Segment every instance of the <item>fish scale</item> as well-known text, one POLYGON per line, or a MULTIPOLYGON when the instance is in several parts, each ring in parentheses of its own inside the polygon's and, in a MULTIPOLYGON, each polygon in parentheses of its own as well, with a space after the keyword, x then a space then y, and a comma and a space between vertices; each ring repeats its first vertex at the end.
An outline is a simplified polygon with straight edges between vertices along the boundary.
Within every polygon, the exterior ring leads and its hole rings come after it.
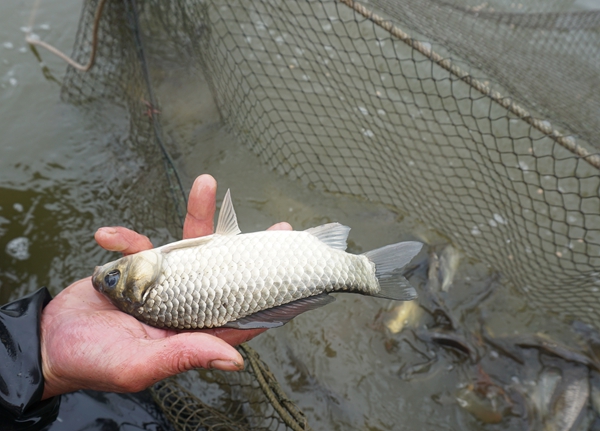
POLYGON ((164 256, 162 263, 163 273, 156 286, 149 290, 145 305, 141 307, 140 319, 154 325, 180 329, 191 329, 217 327, 267 308, 326 292, 341 290, 352 290, 368 294, 378 288, 373 266, 366 257, 353 255, 329 247, 307 232, 272 231, 229 237, 216 237, 210 245, 174 251, 164 256), (182 273, 191 274, 187 283, 180 283, 182 273), (264 243, 271 244, 267 249, 264 243))
POLYGON ((92 280, 94 287, 106 296, 114 305, 145 323, 156 327, 179 329, 198 329, 225 326, 244 329, 280 326, 301 313, 324 305, 334 300, 328 293, 345 291, 400 300, 409 300, 415 298, 415 291, 399 272, 421 249, 422 243, 408 242, 391 245, 360 255, 353 255, 345 252, 349 228, 336 222, 302 231, 271 231, 240 234, 228 191, 224 200, 215 234, 205 237, 184 240, 128 256, 96 268, 92 280))

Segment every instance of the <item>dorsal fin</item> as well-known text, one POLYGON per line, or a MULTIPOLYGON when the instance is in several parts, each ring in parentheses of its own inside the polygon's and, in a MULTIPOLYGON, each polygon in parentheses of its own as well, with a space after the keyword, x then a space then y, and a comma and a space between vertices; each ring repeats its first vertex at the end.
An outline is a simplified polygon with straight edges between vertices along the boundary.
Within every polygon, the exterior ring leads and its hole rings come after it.
POLYGON ((332 248, 344 251, 347 247, 347 239, 350 229, 350 227, 337 223, 330 223, 308 229, 305 231, 315 236, 321 241, 332 248))
POLYGON ((224 235, 237 235, 241 232, 238 226, 237 218, 232 203, 230 194, 230 190, 228 189, 224 198, 219 215, 215 234, 224 235))

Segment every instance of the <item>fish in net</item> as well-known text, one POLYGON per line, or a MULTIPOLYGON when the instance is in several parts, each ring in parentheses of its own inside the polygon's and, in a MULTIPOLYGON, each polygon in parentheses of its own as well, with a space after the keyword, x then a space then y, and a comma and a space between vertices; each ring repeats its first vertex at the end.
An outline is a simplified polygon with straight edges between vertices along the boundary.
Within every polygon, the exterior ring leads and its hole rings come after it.
MULTIPOLYGON (((354 2, 349 0, 293 2, 255 1, 89 1, 85 1, 73 58, 84 65, 94 52, 94 66, 84 73, 70 66, 61 89, 64 100, 83 106, 96 106, 106 100, 121 107, 131 122, 128 143, 153 174, 141 176, 120 199, 140 204, 143 224, 178 227, 186 200, 176 164, 177 142, 162 131, 160 101, 156 95, 153 59, 163 55, 171 62, 192 67, 207 82, 221 119, 236 137, 276 171, 316 189, 358 196, 416 215, 470 255, 490 264, 538 307, 600 327, 600 156, 598 151, 600 62, 597 48, 600 11, 573 9, 564 1, 518 3, 427 0, 354 2), (157 206, 141 192, 150 182, 165 204, 157 206)), ((222 407, 201 407, 203 401, 172 379, 152 389, 160 405, 169 406, 168 414, 180 429, 238 429, 242 427, 309 429, 302 415, 279 409, 290 404, 279 390, 264 396, 257 406, 241 401, 238 389, 244 384, 208 373, 203 378, 221 387, 228 386, 222 407), (257 425, 248 417, 261 410, 268 425, 257 425), (209 418, 204 424, 196 415, 209 418)), ((251 373, 235 377, 256 383, 261 377, 251 373)))

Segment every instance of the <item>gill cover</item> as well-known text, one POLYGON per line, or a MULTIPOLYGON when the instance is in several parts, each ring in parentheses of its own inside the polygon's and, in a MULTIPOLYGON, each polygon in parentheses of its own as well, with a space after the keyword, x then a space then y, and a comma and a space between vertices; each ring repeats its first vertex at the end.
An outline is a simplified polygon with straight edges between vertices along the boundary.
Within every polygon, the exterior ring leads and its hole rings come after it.
POLYGON ((123 311, 133 314, 143 305, 145 293, 155 284, 159 277, 162 260, 161 255, 153 250, 147 250, 142 252, 119 259, 96 268, 92 277, 92 283, 95 289, 104 295, 116 306, 123 311))

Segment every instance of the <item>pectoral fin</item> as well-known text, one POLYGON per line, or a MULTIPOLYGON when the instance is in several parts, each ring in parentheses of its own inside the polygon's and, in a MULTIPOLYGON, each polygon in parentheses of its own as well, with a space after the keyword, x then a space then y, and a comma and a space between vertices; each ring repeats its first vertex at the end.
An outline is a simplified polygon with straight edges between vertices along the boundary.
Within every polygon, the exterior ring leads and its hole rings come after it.
POLYGON ((335 301, 335 298, 325 293, 301 299, 279 306, 264 310, 258 312, 234 321, 225 324, 224 327, 243 329, 272 328, 282 326, 298 315, 307 311, 313 310, 335 301))

